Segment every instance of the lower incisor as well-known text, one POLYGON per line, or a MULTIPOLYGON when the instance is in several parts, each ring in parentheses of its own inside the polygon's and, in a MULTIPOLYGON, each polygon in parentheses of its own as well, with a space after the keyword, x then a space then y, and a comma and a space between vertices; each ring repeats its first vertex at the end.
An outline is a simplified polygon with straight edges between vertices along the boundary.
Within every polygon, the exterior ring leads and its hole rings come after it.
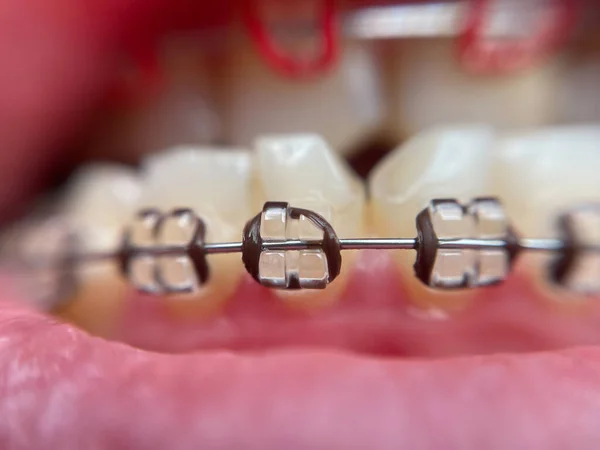
POLYGON ((123 313, 126 298, 130 288, 128 282, 120 274, 115 264, 104 264, 93 269, 87 270, 81 275, 79 284, 75 292, 56 313, 58 317, 75 324, 92 334, 111 339, 115 327, 123 313))
POLYGON ((184 294, 165 296, 164 300, 167 307, 167 311, 177 318, 196 317, 204 317, 213 315, 218 313, 237 288, 244 271, 239 254, 223 254, 221 255, 212 255, 208 256, 210 274, 208 282, 199 288, 198 292, 191 294, 184 294))
MULTIPOLYGON (((115 328, 123 316, 127 303, 133 296, 138 295, 128 280, 122 276, 115 265, 108 264, 88 271, 85 275, 75 293, 56 314, 60 318, 72 323, 95 335, 107 338, 113 338, 115 328)), ((164 302, 168 314, 177 319, 212 316, 219 313, 224 304, 233 294, 243 274, 243 267, 238 254, 227 254, 223 255, 212 255, 210 262, 210 277, 207 283, 199 288, 197 292, 191 294, 159 295, 147 300, 164 302)))
MULTIPOLYGON (((417 256, 415 250, 399 250, 393 252, 393 258, 401 275, 401 279, 411 303, 422 309, 441 309, 447 311, 459 311, 465 309, 472 301, 475 294, 474 290, 464 289, 453 291, 448 291, 433 289, 425 285, 415 276, 413 266, 417 256)), ((373 235, 378 235, 384 237, 392 237, 413 238, 417 235, 414 223, 414 217, 409 218, 403 216, 397 218, 403 223, 396 223, 392 218, 400 215, 390 214, 390 206, 374 200, 370 205, 371 220, 370 224, 373 235)))
POLYGON ((315 309, 326 308, 335 304, 339 301, 350 278, 355 264, 357 260, 359 251, 345 251, 342 256, 342 266, 338 277, 324 289, 315 289, 283 290, 277 291, 279 299, 292 309, 299 310, 311 310, 315 309))

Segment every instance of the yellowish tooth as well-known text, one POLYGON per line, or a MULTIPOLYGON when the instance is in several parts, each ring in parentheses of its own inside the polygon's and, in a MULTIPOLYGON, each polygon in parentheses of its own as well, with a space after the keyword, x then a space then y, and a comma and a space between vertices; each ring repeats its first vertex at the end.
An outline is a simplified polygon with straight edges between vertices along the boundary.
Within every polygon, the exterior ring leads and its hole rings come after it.
MULTIPOLYGON (((124 166, 105 164, 99 164, 82 168, 74 175, 60 204, 60 208, 65 217, 74 227, 80 235, 82 251, 108 251, 116 249, 120 245, 123 229, 128 225, 141 194, 141 187, 136 173, 124 166)), ((93 334, 110 337, 121 312, 124 300, 129 288, 127 280, 124 280, 116 264, 112 262, 108 262, 78 269, 79 285, 74 297, 57 313, 62 317, 77 324, 93 334)))
POLYGON ((348 43, 343 46, 339 62, 330 70, 311 79, 299 81, 282 76, 264 63, 254 50, 245 45, 234 50, 228 71, 229 77, 224 83, 225 95, 226 133, 230 142, 236 145, 244 145, 263 133, 314 133, 323 136, 337 153, 348 153, 370 138, 378 131, 383 119, 385 106, 379 70, 374 54, 365 43, 348 43))
POLYGON ((538 126, 555 118, 555 95, 560 78, 560 61, 552 61, 512 75, 500 75, 494 76, 469 74, 461 66, 458 60, 455 40, 443 39, 416 39, 398 41, 393 60, 396 68, 391 76, 392 85, 391 106, 391 128, 400 139, 431 127, 453 123, 481 122, 499 127, 538 126))
MULTIPOLYGON (((250 187, 251 169, 251 157, 249 152, 243 150, 195 147, 179 147, 147 158, 143 165, 144 189, 142 207, 156 207, 166 212, 176 208, 191 208, 206 224, 206 243, 240 241, 244 224, 252 216, 250 187)), ((166 300, 173 313, 179 316, 207 314, 217 310, 231 295, 237 287, 243 272, 239 254, 211 255, 209 259, 210 278, 207 284, 201 287, 197 294, 181 296, 169 296, 166 300)))
MULTIPOLYGON (((583 203, 600 201, 600 125, 556 127, 505 134, 495 145, 491 181, 491 191, 502 198, 517 231, 525 237, 537 237, 546 238, 559 237, 554 218, 567 208, 583 203)), ((582 305, 583 296, 573 294, 549 285, 546 275, 551 255, 530 254, 522 256, 518 269, 531 278, 539 293, 555 300, 561 305, 570 304, 582 305)))
MULTIPOLYGON (((369 180, 373 232, 386 237, 416 237, 415 219, 418 213, 434 198, 455 198, 462 201, 487 194, 490 148, 495 134, 490 128, 481 126, 459 126, 434 129, 420 133, 396 149, 372 171, 369 180)), ((413 265, 416 257, 415 251, 399 251, 394 254, 411 300, 419 306, 449 309, 458 309, 467 305, 474 294, 470 292, 452 292, 434 291, 424 286, 414 275, 413 265)))
MULTIPOLYGON (((292 206, 310 209, 324 216, 331 224, 339 237, 360 237, 364 235, 364 215, 365 193, 363 184, 347 165, 319 135, 278 135, 262 136, 255 141, 255 152, 258 187, 256 197, 257 207, 265 201, 288 201, 292 206)), ((304 290, 299 292, 279 291, 290 305, 300 307, 328 305, 339 297, 340 293, 345 286, 355 258, 354 254, 345 252, 341 274, 325 291, 304 290)))

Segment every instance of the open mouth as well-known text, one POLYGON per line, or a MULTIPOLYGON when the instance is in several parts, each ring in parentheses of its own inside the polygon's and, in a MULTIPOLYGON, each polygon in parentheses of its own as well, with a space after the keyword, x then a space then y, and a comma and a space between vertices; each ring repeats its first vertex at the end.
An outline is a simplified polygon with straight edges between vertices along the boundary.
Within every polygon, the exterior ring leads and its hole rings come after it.
MULTIPOLYGON (((434 128, 409 139, 374 168, 367 182, 369 197, 363 183, 319 135, 278 135, 258 137, 252 151, 220 148, 181 147, 145 158, 139 171, 116 165, 82 167, 59 201, 64 215, 76 224, 85 250, 108 251, 119 247, 122 230, 130 224, 137 210, 152 206, 164 211, 182 207, 191 207, 206 225, 206 244, 241 240, 243 227, 265 201, 273 199, 316 211, 329 221, 340 238, 416 236, 415 216, 433 197, 472 198, 495 195, 502 199, 513 226, 527 237, 560 238, 555 216, 579 203, 594 201, 597 194, 595 170, 600 162, 594 145, 600 135, 595 127, 568 127, 499 134, 484 126, 434 128), (532 170, 533 160, 542 154, 552 162, 532 170), (555 179, 562 178, 571 188, 556 187, 555 179), (571 153, 563 152, 563 143, 570 144, 571 153)), ((526 255, 512 262, 505 282, 499 286, 445 291, 428 288, 414 274, 415 251, 369 250, 344 253, 341 275, 324 289, 274 290, 257 284, 246 272, 238 254, 209 255, 210 278, 194 294, 154 295, 141 293, 131 288, 131 282, 143 276, 144 266, 133 268, 128 281, 118 270, 118 261, 80 269, 78 289, 59 307, 59 315, 97 335, 126 342, 137 347, 162 352, 185 352, 210 349, 261 350, 282 347, 323 347, 391 357, 428 357, 551 350, 598 342, 597 311, 592 295, 578 294, 552 282, 552 264, 557 255, 526 255)), ((477 262, 459 254, 442 269, 457 274, 470 271, 477 262)), ((320 259, 304 263, 312 278, 324 277, 320 259)), ((276 260, 261 269, 276 274, 283 262, 276 260)))
MULTIPOLYGON (((505 282, 489 287, 443 291, 430 288, 414 275, 415 250, 345 251, 340 275, 324 289, 278 290, 259 285, 246 271, 238 253, 209 255, 209 279, 192 294, 153 295, 136 291, 115 260, 76 268, 77 287, 42 312, 34 312, 19 283, 5 279, 5 297, 24 300, 3 303, 0 309, 0 341, 6 356, 0 370, 5 399, 0 408, 11 422, 1 429, 9 448, 98 446, 104 448, 395 448, 399 442, 411 448, 516 448, 591 448, 598 437, 591 418, 597 409, 597 348, 600 343, 600 310, 597 303, 594 254, 575 270, 569 285, 557 283, 551 274, 558 254, 527 254, 508 262, 505 282)), ((553 60, 507 78, 477 78, 455 67, 452 47, 446 39, 413 40, 375 49, 361 41, 341 42, 340 62, 328 72, 305 82, 292 81, 268 69, 244 41, 223 54, 202 53, 203 64, 189 63, 189 52, 170 61, 170 77, 159 95, 147 95, 116 127, 96 128, 89 150, 94 161, 79 165, 51 201, 51 209, 77 230, 81 252, 114 251, 139 210, 189 208, 206 224, 205 243, 240 242, 245 224, 273 200, 314 211, 326 219, 340 238, 414 238, 417 234, 416 217, 435 198, 455 198, 462 202, 489 196, 500 198, 511 226, 524 238, 561 239, 557 217, 577 205, 600 202, 600 127, 593 124, 547 125, 553 122, 591 122, 594 117, 572 120, 570 107, 592 93, 561 85, 572 69, 553 60), (361 178, 347 161, 361 161, 359 147, 378 141, 398 143, 361 178), (466 92, 478 99, 460 100, 455 96, 466 92)), ((473 270, 477 251, 459 253, 444 270, 461 274, 473 270)), ((309 251, 303 267, 313 280, 325 277, 318 250, 309 251)), ((19 224, 17 239, 53 246, 47 228, 25 233, 19 224)), ((262 269, 280 275, 290 255, 275 251, 262 269)), ((596 246, 595 230, 584 237, 596 246)))

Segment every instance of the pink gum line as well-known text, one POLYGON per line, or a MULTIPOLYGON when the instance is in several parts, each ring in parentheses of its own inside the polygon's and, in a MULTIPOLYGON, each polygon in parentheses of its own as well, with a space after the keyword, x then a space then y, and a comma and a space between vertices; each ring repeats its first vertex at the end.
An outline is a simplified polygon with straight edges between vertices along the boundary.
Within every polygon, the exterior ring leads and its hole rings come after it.
POLYGON ((451 315, 442 311, 423 311, 411 305, 400 275, 389 256, 384 252, 363 252, 355 266, 350 280, 339 301, 327 308, 309 311, 292 310, 272 291, 258 285, 248 277, 244 278, 235 294, 215 316, 204 318, 175 319, 166 309, 165 299, 134 294, 130 297, 116 338, 132 345, 156 351, 183 352, 205 349, 259 350, 264 348, 293 346, 332 347, 379 355, 440 357, 465 354, 484 354, 496 352, 518 352, 559 349, 576 345, 592 345, 600 343, 600 309, 594 305, 578 313, 555 307, 522 276, 514 275, 502 285, 479 290, 466 310, 451 315))

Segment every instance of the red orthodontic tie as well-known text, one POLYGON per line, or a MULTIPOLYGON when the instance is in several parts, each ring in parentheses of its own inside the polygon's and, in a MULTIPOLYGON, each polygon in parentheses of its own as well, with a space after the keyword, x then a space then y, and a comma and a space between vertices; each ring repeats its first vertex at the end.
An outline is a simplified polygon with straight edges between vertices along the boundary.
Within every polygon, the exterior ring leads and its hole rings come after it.
POLYGON ((336 27, 336 13, 335 0, 321 0, 321 13, 318 19, 318 26, 321 46, 313 59, 304 60, 288 53, 276 44, 264 21, 260 16, 257 0, 246 0, 244 4, 243 17, 245 25, 260 54, 269 65, 283 75, 293 78, 308 78, 325 72, 335 64, 339 53, 339 45, 336 27))
POLYGON ((545 17, 540 26, 535 29, 529 37, 508 42, 502 42, 484 38, 485 26, 491 0, 470 0, 464 27, 458 41, 459 47, 459 56, 464 66, 473 72, 493 74, 514 72, 529 67, 555 51, 568 39, 575 26, 581 0, 550 0, 546 2, 554 4, 547 9, 553 10, 545 17))

